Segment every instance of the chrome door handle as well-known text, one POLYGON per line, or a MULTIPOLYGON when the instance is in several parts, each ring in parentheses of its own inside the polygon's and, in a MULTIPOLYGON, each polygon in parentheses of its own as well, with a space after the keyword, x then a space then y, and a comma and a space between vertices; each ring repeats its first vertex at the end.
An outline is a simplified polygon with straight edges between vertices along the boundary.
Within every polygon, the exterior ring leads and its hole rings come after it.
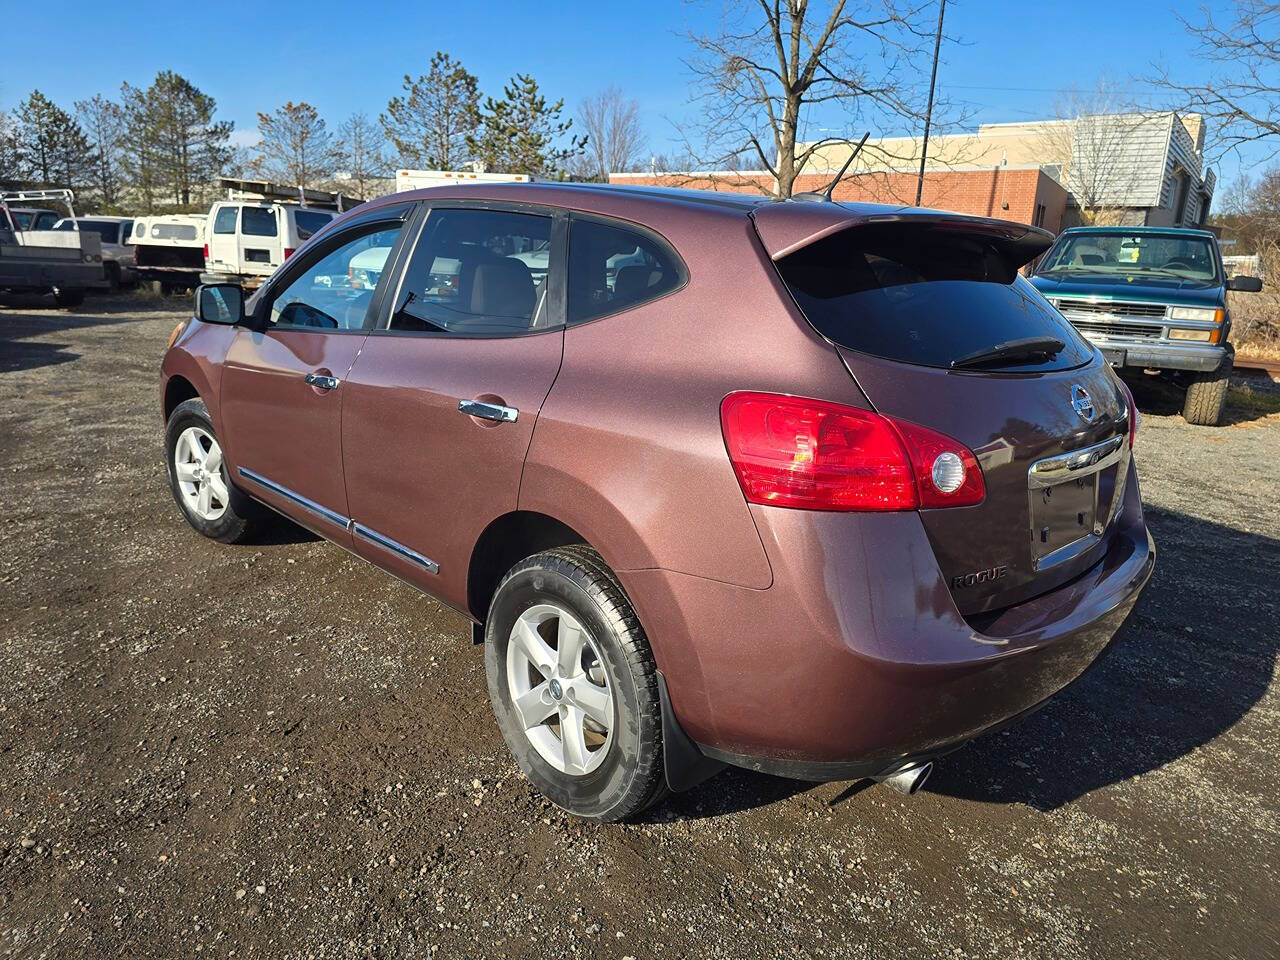
POLYGON ((472 400, 460 399, 458 403, 459 412, 472 416, 502 423, 515 422, 518 418, 518 409, 501 405, 472 400))
POLYGON ((321 390, 330 391, 338 387, 341 381, 335 377, 313 373, 307 373, 304 379, 306 383, 321 390))

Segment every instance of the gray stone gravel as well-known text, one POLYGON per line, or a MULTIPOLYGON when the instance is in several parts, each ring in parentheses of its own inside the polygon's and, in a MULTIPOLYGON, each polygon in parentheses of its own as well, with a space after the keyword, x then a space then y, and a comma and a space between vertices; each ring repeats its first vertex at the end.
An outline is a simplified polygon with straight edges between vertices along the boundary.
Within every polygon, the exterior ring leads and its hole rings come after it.
POLYGON ((952 754, 915 799, 863 784, 808 785, 731 771, 655 810, 644 824, 589 827, 564 816, 534 793, 509 760, 486 703, 482 659, 458 616, 345 553, 282 524, 268 543, 236 548, 200 540, 181 520, 164 484, 156 390, 158 360, 180 309, 158 300, 91 300, 81 312, 0 308, 0 957, 708 957, 1280 957, 1280 793, 1276 658, 1280 634, 1280 417, 1237 405, 1221 430, 1187 426, 1170 391, 1144 379, 1137 388, 1145 419, 1138 450, 1144 498, 1160 552, 1156 576, 1125 631, 1096 669, 1023 724, 952 754))

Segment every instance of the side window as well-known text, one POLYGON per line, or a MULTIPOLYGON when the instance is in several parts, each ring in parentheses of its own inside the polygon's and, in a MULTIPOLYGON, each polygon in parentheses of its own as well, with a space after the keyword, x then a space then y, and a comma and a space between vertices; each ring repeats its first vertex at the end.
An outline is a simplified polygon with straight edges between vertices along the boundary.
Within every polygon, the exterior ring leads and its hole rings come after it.
POLYGON ((278 328, 310 328, 324 330, 359 330, 368 328, 370 302, 381 280, 391 250, 402 228, 402 223, 373 225, 355 235, 347 234, 335 240, 336 246, 327 245, 317 252, 286 287, 272 299, 268 323, 278 328))
POLYGON ((568 320, 570 324, 583 322, 635 306, 662 296, 678 287, 684 280, 683 268, 667 247, 646 235, 623 226, 573 218, 570 228, 568 266, 568 320))
POLYGON ((242 209, 242 231, 245 236, 273 237, 277 236, 277 220, 275 208, 269 208, 247 206, 242 209))
POLYGON ((430 211, 406 270, 390 319, 391 330, 456 333, 462 335, 511 335, 548 327, 554 322, 546 298, 551 259, 552 217, 541 215, 488 210, 443 208, 430 211))
POLYGON ((327 213, 302 210, 298 210, 293 213, 297 230, 299 241, 305 241, 329 223, 334 218, 327 213))
POLYGON ((125 221, 121 223, 120 234, 120 244, 128 244, 132 242, 130 238, 133 231, 133 221, 125 221))
POLYGON ((52 229, 54 224, 59 218, 57 214, 52 212, 45 212, 37 215, 33 229, 40 230, 47 230, 52 229))
POLYGON ((236 221, 239 208, 232 206, 219 208, 214 221, 213 230, 214 234, 234 234, 236 230, 236 221))

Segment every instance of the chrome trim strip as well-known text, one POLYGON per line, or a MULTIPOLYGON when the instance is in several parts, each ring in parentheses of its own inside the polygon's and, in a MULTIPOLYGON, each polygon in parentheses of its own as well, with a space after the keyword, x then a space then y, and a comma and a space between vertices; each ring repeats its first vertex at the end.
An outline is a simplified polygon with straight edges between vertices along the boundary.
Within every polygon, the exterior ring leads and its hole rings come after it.
POLYGON ((1049 487, 1073 478, 1083 477, 1100 471, 1118 462, 1122 458, 1127 440, 1127 434, 1120 434, 1096 444, 1036 461, 1030 467, 1028 473, 1028 484, 1033 489, 1049 487))
POLYGON ((244 477, 289 500, 320 517, 344 528, 348 528, 351 522, 348 518, 317 503, 253 471, 239 466, 238 471, 240 476, 244 477))
POLYGON ((408 547, 354 521, 351 528, 355 535, 417 564, 433 574, 438 574, 439 568, 437 563, 408 547))

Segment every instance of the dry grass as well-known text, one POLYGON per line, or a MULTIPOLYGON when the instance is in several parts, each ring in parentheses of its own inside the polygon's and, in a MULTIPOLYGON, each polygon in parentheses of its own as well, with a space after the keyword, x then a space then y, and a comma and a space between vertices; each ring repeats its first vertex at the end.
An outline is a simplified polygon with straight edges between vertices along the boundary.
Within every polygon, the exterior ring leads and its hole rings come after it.
POLYGON ((1275 285, 1280 278, 1280 247, 1269 243, 1261 252, 1261 273, 1271 282, 1264 281, 1264 290, 1258 293, 1228 293, 1228 305, 1233 321, 1232 340, 1239 354, 1266 359, 1280 359, 1280 289, 1275 285))

